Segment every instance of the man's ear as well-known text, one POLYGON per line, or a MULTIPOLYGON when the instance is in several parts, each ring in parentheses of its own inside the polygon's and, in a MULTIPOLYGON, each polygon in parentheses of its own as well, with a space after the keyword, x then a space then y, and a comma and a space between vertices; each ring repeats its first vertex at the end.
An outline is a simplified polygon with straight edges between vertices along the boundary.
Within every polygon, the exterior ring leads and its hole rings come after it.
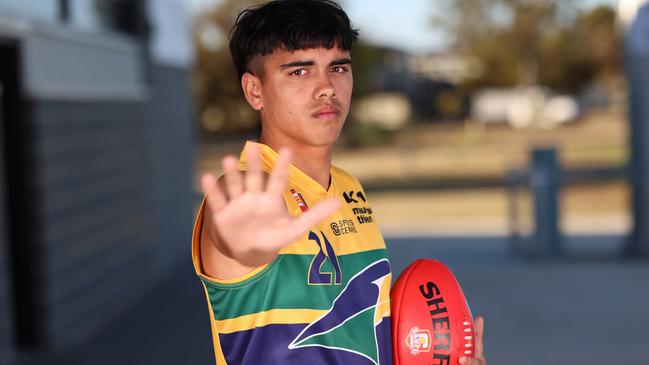
POLYGON ((263 101, 261 93, 261 82, 260 78, 251 73, 247 72, 242 75, 241 81, 241 85, 246 99, 252 108, 259 111, 263 108, 263 101))

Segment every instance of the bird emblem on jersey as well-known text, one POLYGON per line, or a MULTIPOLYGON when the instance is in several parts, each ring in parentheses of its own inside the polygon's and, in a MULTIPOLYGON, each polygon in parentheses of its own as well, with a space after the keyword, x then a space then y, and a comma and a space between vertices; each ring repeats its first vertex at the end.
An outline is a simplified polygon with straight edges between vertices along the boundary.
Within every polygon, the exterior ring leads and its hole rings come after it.
POLYGON ((345 287, 335 299, 330 309, 323 315, 305 327, 287 347, 291 350, 306 347, 319 347, 339 351, 345 351, 357 354, 366 358, 376 365, 380 365, 379 350, 376 329, 385 316, 389 314, 390 265, 387 259, 381 259, 371 264, 351 278, 345 287), (367 336, 371 332, 374 336, 367 336))

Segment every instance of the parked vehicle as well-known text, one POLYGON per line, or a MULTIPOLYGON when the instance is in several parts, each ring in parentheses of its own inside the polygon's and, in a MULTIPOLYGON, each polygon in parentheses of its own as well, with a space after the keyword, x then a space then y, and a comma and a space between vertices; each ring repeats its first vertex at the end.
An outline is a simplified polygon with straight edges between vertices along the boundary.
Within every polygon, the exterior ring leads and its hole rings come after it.
POLYGON ((542 128, 553 128, 565 123, 573 121, 579 117, 579 107, 577 101, 573 96, 557 94, 546 88, 538 86, 504 89, 486 89, 477 93, 473 98, 471 114, 474 119, 482 123, 507 123, 515 128, 528 128, 534 126, 542 128))

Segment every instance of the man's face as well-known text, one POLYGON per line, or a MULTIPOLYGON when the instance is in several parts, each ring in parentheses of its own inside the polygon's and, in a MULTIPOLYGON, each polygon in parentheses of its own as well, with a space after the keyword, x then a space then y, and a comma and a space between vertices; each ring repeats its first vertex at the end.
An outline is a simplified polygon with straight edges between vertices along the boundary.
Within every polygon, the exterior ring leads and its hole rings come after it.
POLYGON ((262 122, 262 135, 267 141, 290 146, 302 145, 315 146, 331 145, 337 140, 348 114, 353 84, 350 53, 334 47, 330 49, 322 48, 300 50, 293 52, 278 50, 261 60, 262 73, 260 77, 260 105, 256 108, 260 111, 262 122))

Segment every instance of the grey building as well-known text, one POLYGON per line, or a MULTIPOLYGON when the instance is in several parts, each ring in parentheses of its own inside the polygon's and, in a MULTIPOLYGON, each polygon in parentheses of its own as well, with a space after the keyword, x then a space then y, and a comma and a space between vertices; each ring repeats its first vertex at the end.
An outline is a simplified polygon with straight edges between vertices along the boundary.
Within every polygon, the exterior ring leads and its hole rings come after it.
POLYGON ((188 261, 194 195, 191 188, 194 135, 194 124, 188 72, 192 58, 187 17, 181 0, 113 0, 0 0, 0 364, 9 364, 24 351, 46 351, 74 343, 103 326, 151 288, 182 260, 188 261))

